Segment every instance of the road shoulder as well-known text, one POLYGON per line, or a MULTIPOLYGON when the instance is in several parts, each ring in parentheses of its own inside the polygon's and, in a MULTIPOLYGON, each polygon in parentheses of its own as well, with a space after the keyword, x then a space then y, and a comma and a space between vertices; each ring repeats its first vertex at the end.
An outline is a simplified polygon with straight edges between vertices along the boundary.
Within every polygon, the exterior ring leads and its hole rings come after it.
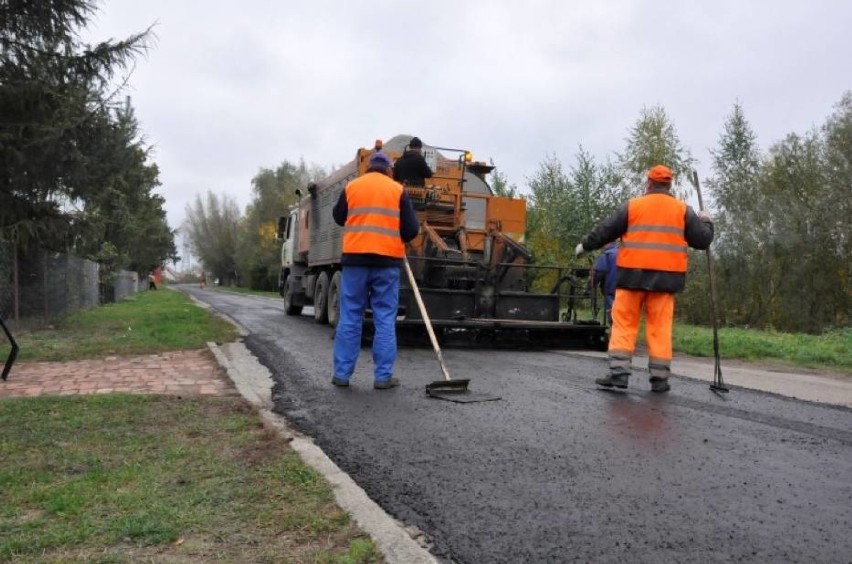
POLYGON ((271 394, 273 381, 270 373, 240 341, 219 346, 214 343, 208 343, 209 348, 243 397, 257 409, 266 424, 277 431, 299 455, 303 461, 322 475, 332 486, 337 504, 352 515, 359 527, 371 537, 387 561, 393 563, 437 563, 436 559, 414 539, 407 529, 389 515, 377 504, 308 437, 295 431, 283 417, 272 412, 273 404, 271 394))
MULTIPOLYGON (((828 373, 803 369, 799 370, 789 367, 756 365, 739 361, 729 361, 722 358, 721 369, 724 382, 731 386, 763 391, 806 401, 852 408, 852 377, 837 373, 828 373)), ((679 355, 672 360, 672 373, 677 376, 712 382, 714 375, 714 359, 679 355)), ((562 351, 563 353, 589 357, 606 358, 606 353, 591 351, 562 351)), ((634 356, 633 364, 634 370, 647 370, 648 362, 647 356, 634 356)))

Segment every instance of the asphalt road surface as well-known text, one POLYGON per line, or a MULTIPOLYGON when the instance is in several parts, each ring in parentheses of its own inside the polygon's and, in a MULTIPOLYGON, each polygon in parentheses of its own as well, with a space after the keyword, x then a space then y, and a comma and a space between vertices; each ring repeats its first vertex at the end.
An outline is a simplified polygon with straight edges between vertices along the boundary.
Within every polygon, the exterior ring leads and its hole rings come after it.
POLYGON ((734 387, 724 400, 709 391, 707 382, 673 377, 671 393, 651 394, 646 372, 635 373, 626 392, 598 391, 592 380, 607 369, 603 360, 575 356, 569 351, 445 350, 445 358, 453 378, 470 378, 472 390, 500 395, 501 401, 461 404, 426 398, 424 385, 443 376, 431 349, 401 349, 395 373, 403 385, 390 391, 373 391, 370 352, 364 348, 350 389, 331 386, 332 329, 315 324, 308 307, 302 317, 286 317, 278 300, 186 287, 187 292, 238 321, 251 332, 244 343, 273 374, 275 409, 308 435, 391 515, 427 534, 436 558, 459 563, 508 562, 852 562, 852 412, 846 408, 824 406, 734 387))

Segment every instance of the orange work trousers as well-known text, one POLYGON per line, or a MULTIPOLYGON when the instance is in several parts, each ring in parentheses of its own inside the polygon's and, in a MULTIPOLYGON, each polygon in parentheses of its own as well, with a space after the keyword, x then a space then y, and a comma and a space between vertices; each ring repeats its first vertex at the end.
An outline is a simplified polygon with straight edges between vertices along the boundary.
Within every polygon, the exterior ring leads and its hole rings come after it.
POLYGON ((639 328, 643 309, 646 317, 645 331, 649 357, 649 371, 651 376, 666 378, 669 376, 672 356, 672 327, 675 298, 672 293, 617 288, 612 313, 613 323, 609 343, 608 352, 611 374, 629 374, 639 328))

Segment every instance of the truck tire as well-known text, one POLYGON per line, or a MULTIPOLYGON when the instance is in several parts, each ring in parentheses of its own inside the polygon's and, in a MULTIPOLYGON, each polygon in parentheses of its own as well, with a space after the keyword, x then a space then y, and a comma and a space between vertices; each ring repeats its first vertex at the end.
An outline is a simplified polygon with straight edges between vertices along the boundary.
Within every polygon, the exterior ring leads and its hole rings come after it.
POLYGON ((339 303, 342 278, 341 271, 336 271, 333 275, 330 282, 328 293, 327 318, 328 316, 328 322, 331 327, 336 327, 339 320, 339 303))
POLYGON ((319 324, 328 324, 328 315, 327 304, 328 300, 329 278, 327 272, 323 272, 319 274, 314 292, 314 319, 319 324))
POLYGON ((278 284, 278 291, 279 295, 283 298, 285 297, 286 289, 287 289, 288 281, 287 275, 283 268, 279 271, 278 284))
POLYGON ((296 316, 301 314, 303 307, 300 305, 293 305, 293 290, 289 280, 286 280, 284 284, 283 297, 285 314, 289 316, 296 316))

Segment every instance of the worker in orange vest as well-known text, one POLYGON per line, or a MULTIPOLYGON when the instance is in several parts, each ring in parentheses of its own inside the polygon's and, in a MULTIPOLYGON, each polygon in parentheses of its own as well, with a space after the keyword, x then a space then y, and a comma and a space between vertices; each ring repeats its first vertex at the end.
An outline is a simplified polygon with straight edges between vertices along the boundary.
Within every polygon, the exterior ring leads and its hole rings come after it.
POLYGON ((596 383, 605 387, 627 388, 642 309, 646 316, 646 331, 651 389, 655 392, 666 392, 671 388, 668 382, 672 356, 672 328, 675 298, 674 294, 684 290, 688 260, 687 248, 707 249, 713 240, 714 230, 710 215, 703 211, 697 213, 688 205, 671 194, 673 175, 668 167, 659 164, 648 171, 645 195, 630 200, 614 214, 602 221, 584 237, 574 250, 577 256, 599 248, 621 237, 622 243, 616 263, 618 269, 612 317, 613 321, 608 350, 609 370, 608 376, 596 379, 596 383))
POLYGON ((392 165, 389 157, 381 151, 371 154, 366 173, 348 183, 333 209, 333 219, 344 228, 341 262, 342 274, 339 308, 339 318, 335 333, 333 351, 333 386, 347 387, 359 356, 363 318, 367 304, 371 306, 375 331, 372 347, 374 366, 374 388, 382 390, 399 386, 399 380, 392 375, 397 352, 396 333, 401 268, 405 254, 405 244, 419 234, 419 223, 412 205, 402 185, 392 179, 390 173, 392 165))

